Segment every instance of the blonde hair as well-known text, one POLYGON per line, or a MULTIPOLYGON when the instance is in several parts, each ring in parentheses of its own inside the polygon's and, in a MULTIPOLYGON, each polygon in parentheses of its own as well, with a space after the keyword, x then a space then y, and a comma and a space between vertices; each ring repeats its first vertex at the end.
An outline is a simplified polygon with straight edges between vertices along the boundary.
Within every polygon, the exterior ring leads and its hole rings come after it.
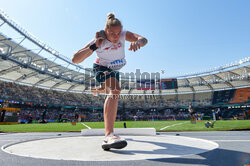
POLYGON ((112 13, 108 13, 106 22, 105 26, 105 30, 110 28, 112 26, 121 26, 122 28, 122 25, 119 19, 115 18, 115 15, 112 13))

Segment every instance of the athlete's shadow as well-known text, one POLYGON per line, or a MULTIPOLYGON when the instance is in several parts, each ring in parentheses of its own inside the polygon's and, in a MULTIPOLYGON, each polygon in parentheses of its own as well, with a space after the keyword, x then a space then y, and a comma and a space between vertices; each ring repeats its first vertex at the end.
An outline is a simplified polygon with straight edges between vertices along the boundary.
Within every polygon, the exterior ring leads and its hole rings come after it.
MULTIPOLYGON (((119 150, 110 150, 110 152, 122 154, 128 155, 143 154, 153 154, 158 155, 162 154, 171 155, 187 155, 194 154, 191 152, 197 152, 202 153, 208 151, 203 149, 193 147, 180 145, 161 142, 149 141, 138 140, 129 138, 130 139, 125 139, 128 141, 128 145, 129 147, 129 142, 136 142, 147 143, 162 147, 162 148, 151 150, 150 151, 144 150, 125 150, 127 149, 119 150)), ((143 149, 143 147, 140 148, 143 149)))
MULTIPOLYGON (((166 143, 160 142, 149 141, 145 141, 133 139, 126 139, 128 142, 128 147, 130 141, 138 142, 147 143, 153 144, 164 148, 162 149, 156 149, 151 151, 141 150, 126 150, 126 148, 121 150, 110 150, 110 152, 120 154, 126 155, 145 154, 156 154, 177 155, 192 155, 192 158, 186 157, 169 158, 147 159, 148 161, 152 161, 152 165, 159 163, 157 162, 163 163, 167 163, 172 164, 170 163, 179 164, 189 164, 193 165, 200 164, 215 166, 220 165, 234 166, 235 165, 246 165, 250 163, 250 154, 242 152, 230 150, 222 149, 219 148, 209 151, 202 149, 192 147, 166 143), (196 152, 197 156, 190 152, 196 152)), ((140 148, 143 149, 143 147, 140 148)))
POLYGON ((170 163, 179 164, 200 165, 219 166, 245 166, 250 165, 250 153, 247 153, 238 151, 223 149, 218 148, 211 151, 205 152, 197 155, 193 155, 193 156, 188 158, 186 157, 171 158, 151 159, 147 159, 150 161, 154 162, 154 164, 155 164, 159 163, 157 162, 164 163, 172 164, 170 163))

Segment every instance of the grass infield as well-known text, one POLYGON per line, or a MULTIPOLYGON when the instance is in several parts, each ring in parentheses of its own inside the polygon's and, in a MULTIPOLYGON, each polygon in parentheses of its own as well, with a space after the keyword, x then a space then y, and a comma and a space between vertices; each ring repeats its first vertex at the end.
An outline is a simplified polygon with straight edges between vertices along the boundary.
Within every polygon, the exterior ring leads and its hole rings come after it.
MULTIPOLYGON (((224 120, 220 121, 216 121, 213 128, 206 128, 204 124, 208 121, 196 121, 196 124, 191 124, 190 121, 126 121, 127 128, 154 128, 158 131, 219 131, 242 130, 250 130, 250 120, 224 120)), ((36 123, 32 124, 27 124, 7 125, 0 125, 0 132, 78 132, 82 129, 87 129, 87 127, 82 124, 82 122, 78 122, 75 126, 70 123, 52 123, 40 124, 36 123)), ((83 122, 83 123, 91 128, 104 128, 104 122, 83 122)), ((123 128, 124 121, 115 122, 115 128, 123 128)))

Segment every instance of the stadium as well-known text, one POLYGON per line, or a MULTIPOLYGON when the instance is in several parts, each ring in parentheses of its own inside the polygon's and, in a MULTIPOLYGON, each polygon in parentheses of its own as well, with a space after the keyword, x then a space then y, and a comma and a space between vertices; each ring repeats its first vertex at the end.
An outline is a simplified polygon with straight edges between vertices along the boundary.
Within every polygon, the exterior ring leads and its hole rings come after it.
MULTIPOLYGON (((1 26, 8 26, 18 32, 23 39, 18 43, 9 36, 1 34, 1 72, 1 103, 7 102, 15 107, 21 107, 21 121, 26 122, 27 115, 31 114, 34 120, 39 119, 40 115, 44 109, 49 109, 53 112, 45 118, 51 121, 57 121, 60 111, 65 110, 70 111, 72 115, 68 119, 73 117, 72 113, 77 107, 81 114, 86 116, 86 120, 91 121, 98 120, 102 115, 102 106, 106 97, 103 94, 97 97, 93 96, 89 90, 91 86, 95 86, 94 79, 91 75, 91 69, 85 69, 78 65, 74 64, 67 58, 62 56, 56 51, 43 43, 34 37, 1 12, 1 26), (26 48, 21 45, 27 40, 37 47, 26 48), (47 58, 43 56, 42 51, 50 55, 47 58), (58 64, 56 60, 61 60, 65 66, 58 64), (78 71, 74 70, 68 66, 76 67, 78 71), (94 118, 95 114, 98 117, 94 118), (92 113, 94 109, 95 113, 92 113)), ((250 116, 248 111, 250 106, 249 103, 249 77, 250 73, 249 64, 250 58, 248 57, 232 64, 219 67, 215 69, 201 73, 196 73, 177 77, 177 83, 176 87, 171 87, 174 79, 165 78, 170 85, 167 89, 161 89, 156 87, 155 82, 142 83, 143 88, 134 80, 124 77, 121 81, 121 99, 119 102, 119 112, 124 113, 117 116, 122 120, 132 120, 135 115, 140 119, 152 119, 164 119, 168 117, 181 120, 189 118, 187 109, 190 102, 196 108, 198 112, 213 115, 211 110, 220 108, 223 113, 223 118, 229 119, 237 116, 238 117, 245 112, 245 120, 250 116)))
MULTIPOLYGON (((99 86, 95 81, 92 70, 73 63, 70 59, 44 43, 23 28, 10 18, 1 9, 0 14, 0 28, 6 27, 19 36, 14 38, 11 34, 0 33, 0 104, 6 112, 1 114, 0 128, 0 132, 14 132, 41 131, 36 129, 32 130, 25 128, 23 130, 9 129, 7 124, 20 125, 16 128, 22 129, 21 125, 35 124, 42 123, 54 124, 63 123, 68 124, 72 127, 64 130, 60 130, 56 127, 49 131, 53 132, 62 131, 66 132, 71 131, 80 131, 86 127, 80 124, 83 123, 94 128, 103 128, 103 104, 107 95, 92 96, 91 89, 99 86), (76 126, 66 122, 74 122, 76 114, 79 114, 76 126), (98 122, 96 127, 93 122, 98 122)), ((140 79, 140 81, 126 74, 122 75, 120 85, 122 89, 118 106, 117 120, 117 126, 122 128, 125 121, 129 127, 153 127, 158 131, 200 131, 217 130, 215 126, 220 124, 219 119, 220 115, 224 122, 232 120, 236 122, 239 120, 246 122, 244 125, 231 127, 229 122, 227 127, 218 130, 249 130, 250 108, 250 86, 249 82, 250 74, 250 56, 230 64, 220 66, 203 72, 199 72, 168 78, 140 79), (175 122, 168 124, 172 125, 178 122, 187 122, 191 127, 185 128, 164 128, 168 122, 175 122), (191 117, 188 108, 190 103, 195 111, 195 124, 190 124, 191 117), (204 124, 208 121, 217 120, 214 128, 207 128, 204 124), (199 128, 192 127, 195 125, 199 126, 199 128)))

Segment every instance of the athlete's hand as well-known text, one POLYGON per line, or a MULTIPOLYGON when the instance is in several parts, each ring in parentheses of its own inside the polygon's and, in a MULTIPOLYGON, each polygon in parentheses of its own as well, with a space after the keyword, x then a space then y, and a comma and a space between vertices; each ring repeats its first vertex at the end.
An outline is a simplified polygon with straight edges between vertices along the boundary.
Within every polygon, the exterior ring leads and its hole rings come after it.
POLYGON ((132 51, 133 49, 134 52, 138 50, 139 48, 140 50, 140 46, 141 47, 139 42, 137 41, 135 42, 131 42, 129 50, 132 51))
POLYGON ((100 47, 102 44, 104 40, 104 37, 103 37, 98 34, 101 32, 96 32, 96 37, 95 35, 96 41, 95 43, 97 47, 100 47))

